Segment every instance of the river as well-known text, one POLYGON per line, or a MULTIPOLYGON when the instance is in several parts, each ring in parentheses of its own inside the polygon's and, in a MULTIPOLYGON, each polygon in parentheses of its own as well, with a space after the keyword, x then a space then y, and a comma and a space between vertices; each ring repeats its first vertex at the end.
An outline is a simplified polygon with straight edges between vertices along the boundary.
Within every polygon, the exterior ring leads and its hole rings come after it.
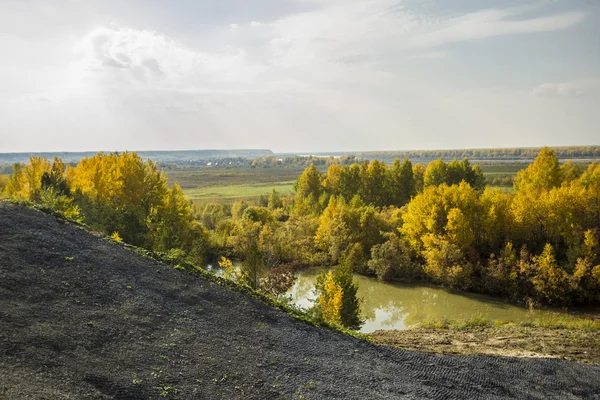
MULTIPOLYGON (((438 321, 442 319, 461 320, 476 316, 482 316, 490 320, 497 320, 511 322, 522 322, 533 318, 552 317, 563 311, 538 309, 531 313, 527 308, 516 305, 491 296, 455 291, 438 286, 421 283, 416 284, 386 283, 373 278, 355 274, 354 278, 359 284, 358 296, 362 299, 361 310, 365 322, 360 331, 367 334, 377 330, 407 329, 425 321, 438 321)), ((303 308, 311 307, 315 298, 314 287, 316 278, 324 269, 320 267, 299 271, 297 281, 288 293, 293 304, 303 308)), ((220 276, 220 268, 207 267, 220 276)))
MULTIPOLYGON (((358 296, 362 299, 362 317, 366 320, 360 331, 366 333, 378 330, 407 329, 421 322, 441 320, 443 318, 459 320, 480 315, 490 320, 496 320, 512 322, 520 322, 533 318, 556 315, 556 310, 551 311, 539 309, 530 312, 527 308, 512 304, 490 296, 460 292, 455 292, 438 286, 428 285, 422 283, 416 284, 385 283, 376 279, 355 274, 355 279, 359 284, 358 296)), ((313 304, 311 300, 316 297, 313 292, 315 280, 318 275, 323 269, 314 268, 300 272, 298 280, 289 292, 293 303, 304 308, 309 307, 313 304)))

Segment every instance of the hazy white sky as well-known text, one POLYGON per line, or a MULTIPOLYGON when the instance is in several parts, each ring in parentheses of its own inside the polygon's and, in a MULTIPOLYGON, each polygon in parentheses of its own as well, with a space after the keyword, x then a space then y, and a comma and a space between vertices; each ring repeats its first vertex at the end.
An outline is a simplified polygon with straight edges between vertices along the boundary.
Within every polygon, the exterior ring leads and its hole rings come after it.
POLYGON ((269 148, 275 151, 375 150, 600 144, 600 1, 596 0, 285 0, 97 0, 0 0, 0 152, 31 151, 125 150, 228 148, 269 148))

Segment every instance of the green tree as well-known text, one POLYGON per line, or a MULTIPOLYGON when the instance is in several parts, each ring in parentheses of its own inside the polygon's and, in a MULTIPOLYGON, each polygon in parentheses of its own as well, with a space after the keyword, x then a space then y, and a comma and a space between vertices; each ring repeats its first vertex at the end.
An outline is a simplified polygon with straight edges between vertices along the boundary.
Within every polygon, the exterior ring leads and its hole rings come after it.
POLYGON ((360 168, 357 163, 350 166, 344 166, 341 172, 339 182, 339 192, 346 202, 350 202, 359 192, 361 184, 360 172, 360 168))
POLYGON ((399 207, 407 204, 416 193, 414 175, 412 163, 406 157, 402 163, 397 159, 395 160, 392 167, 389 171, 390 175, 389 181, 390 185, 390 191, 389 189, 390 198, 386 205, 394 205, 399 207))
POLYGON ((562 183, 569 183, 574 182, 580 178, 586 170, 585 165, 580 163, 575 164, 570 159, 560 167, 561 179, 562 183))
POLYGON ((278 209, 283 207, 283 203, 280 194, 273 188, 269 196, 268 203, 268 207, 271 211, 272 210, 278 209))
POLYGON ((150 235, 153 249, 157 251, 168 251, 174 249, 183 249, 195 263, 202 265, 205 262, 208 233, 202 224, 194 220, 189 202, 185 197, 179 185, 175 184, 168 194, 163 205, 159 208, 153 208, 151 215, 149 216, 150 226, 150 235))
POLYGON ((473 285, 472 281, 473 265, 466 260, 460 248, 455 244, 441 237, 430 234, 423 237, 424 247, 422 255, 426 262, 424 266, 424 271, 427 276, 438 282, 463 289, 467 289, 473 285))
POLYGON ((267 224, 273 222, 274 220, 273 214, 270 211, 270 210, 264 207, 251 206, 246 208, 242 216, 242 220, 249 220, 253 222, 259 222, 262 224, 267 224))
POLYGON ((420 268, 413 264, 411 260, 409 248, 397 234, 387 234, 387 239, 384 243, 376 245, 371 248, 371 258, 368 262, 369 269, 376 275, 378 279, 385 281, 390 281, 396 279, 404 279, 411 280, 420 276, 420 268))
POLYGON ((260 247, 260 235, 263 225, 259 222, 255 222, 249 219, 243 219, 238 225, 235 233, 234 244, 235 252, 242 258, 241 271, 241 280, 250 287, 256 290, 260 288, 260 283, 267 270, 264 261, 264 255, 260 247))
POLYGON ((481 168, 478 164, 477 164, 472 167, 469 177, 468 183, 474 188, 478 191, 483 191, 487 185, 487 181, 481 168))
POLYGON ((419 164, 415 164, 413 167, 414 186, 414 190, 415 194, 423 192, 425 184, 424 183, 424 176, 426 169, 425 165, 419 164))
POLYGON ((447 171, 447 166, 444 162, 443 159, 439 159, 428 164, 424 174, 424 186, 438 186, 442 184, 447 182, 448 178, 447 171))
POLYGON ((62 160, 55 156, 52 166, 50 170, 43 173, 41 179, 41 184, 42 190, 52 189, 53 192, 58 195, 70 195, 70 190, 67 182, 66 173, 66 168, 62 160))
POLYGON ((313 164, 305 170, 300 176, 296 182, 294 186, 295 191, 297 196, 301 198, 308 198, 313 202, 317 203, 322 192, 321 179, 321 175, 316 166, 313 164))
POLYGON ((377 160, 372 160, 367 166, 365 162, 361 167, 361 186, 360 197, 366 204, 380 207, 388 204, 389 194, 388 196, 387 168, 384 163, 377 160))
POLYGON ((505 293, 514 296, 518 293, 518 282, 519 276, 518 269, 518 258, 511 242, 508 242, 497 258, 493 253, 483 271, 484 277, 484 285, 487 292, 495 294, 505 293))

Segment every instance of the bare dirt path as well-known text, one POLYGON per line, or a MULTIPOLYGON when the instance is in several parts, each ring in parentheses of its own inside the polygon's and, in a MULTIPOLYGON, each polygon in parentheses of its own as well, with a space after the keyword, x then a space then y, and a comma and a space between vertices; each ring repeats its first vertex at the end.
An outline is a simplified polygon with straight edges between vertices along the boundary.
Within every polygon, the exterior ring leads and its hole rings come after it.
POLYGON ((145 258, 76 227, 30 209, 0 202, 0 399, 110 399, 174 398, 187 399, 372 399, 422 398, 441 399, 466 398, 536 398, 543 399, 600 398, 600 367, 555 359, 525 359, 484 356, 457 356, 428 354, 379 346, 335 332, 310 326, 249 297, 145 258))
POLYGON ((600 331, 594 330, 548 328, 536 327, 525 327, 517 325, 505 325, 501 326, 477 327, 462 329, 453 328, 447 329, 419 328, 401 331, 388 330, 375 332, 369 335, 379 343, 409 350, 415 350, 446 354, 482 354, 521 357, 530 357, 559 358, 589 363, 600 364, 600 331))

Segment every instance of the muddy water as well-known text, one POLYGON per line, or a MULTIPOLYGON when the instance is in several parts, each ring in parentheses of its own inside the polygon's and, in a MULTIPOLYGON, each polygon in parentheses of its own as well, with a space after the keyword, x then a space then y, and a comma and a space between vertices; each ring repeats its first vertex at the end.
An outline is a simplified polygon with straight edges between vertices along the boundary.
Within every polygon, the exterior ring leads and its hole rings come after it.
MULTIPOLYGON (((359 284, 358 296, 363 299, 362 308, 362 314, 366 321, 360 332, 368 333, 381 329, 406 329, 413 325, 429 320, 439 320, 445 317, 449 319, 464 319, 474 316, 481 315, 491 320, 518 322, 532 318, 531 313, 525 308, 510 304, 488 296, 453 292, 436 286, 401 284, 393 284, 381 282, 376 279, 354 275, 359 284)), ((309 307, 313 304, 311 300, 316 297, 313 292, 315 279, 322 270, 318 269, 311 269, 300 272, 298 281, 290 291, 293 303, 301 307, 309 307)), ((540 310, 535 310, 535 317, 542 317, 548 311, 540 310)))

